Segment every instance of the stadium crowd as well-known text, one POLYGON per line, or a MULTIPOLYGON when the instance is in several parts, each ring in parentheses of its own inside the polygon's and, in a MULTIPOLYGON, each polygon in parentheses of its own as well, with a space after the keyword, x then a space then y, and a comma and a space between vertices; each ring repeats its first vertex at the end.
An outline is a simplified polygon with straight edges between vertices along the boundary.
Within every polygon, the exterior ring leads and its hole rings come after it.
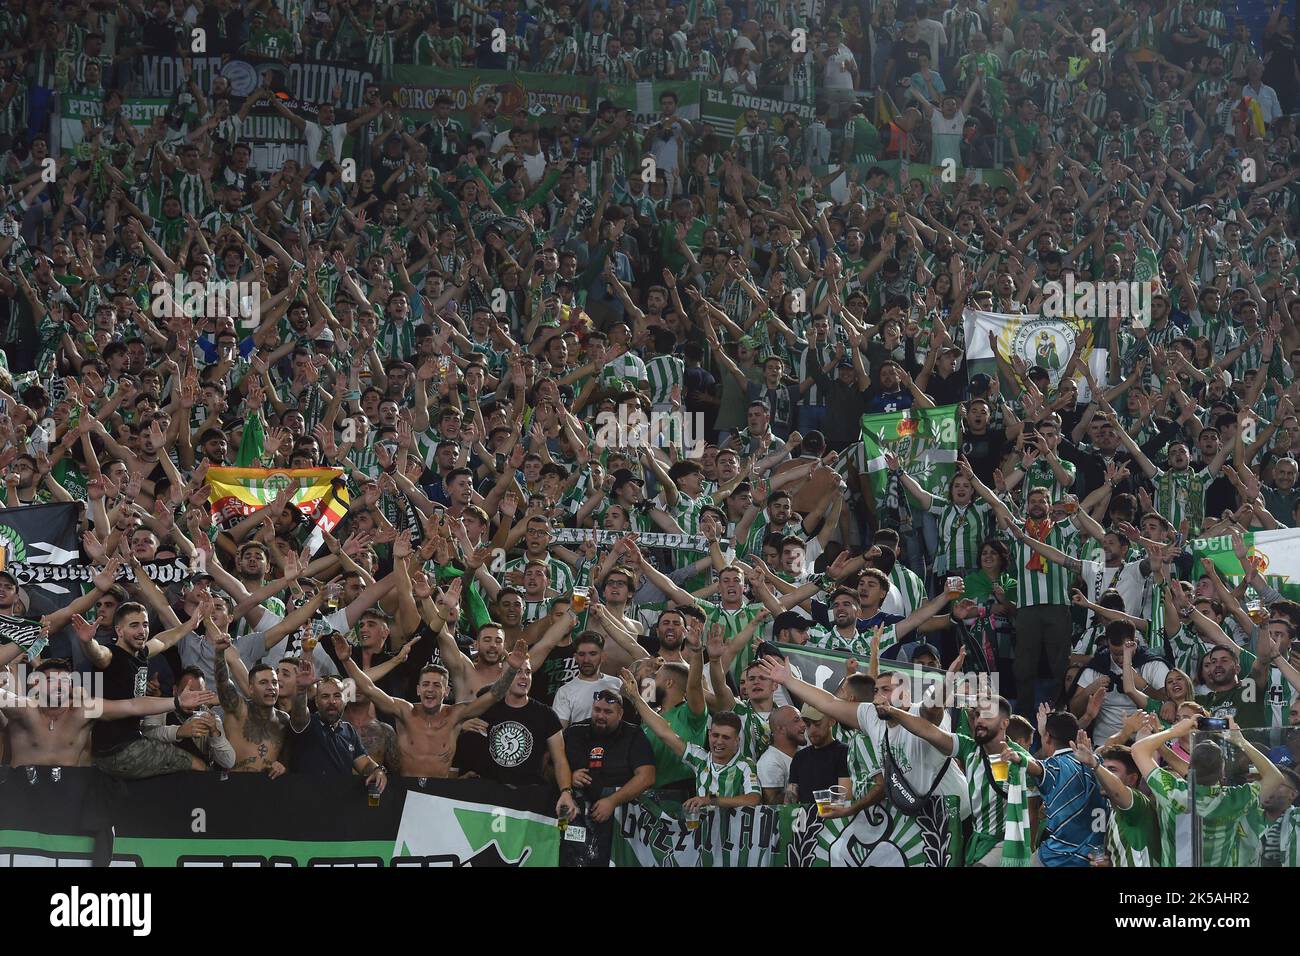
POLYGON ((1276 5, 1259 32, 1213 1, 793 0, 389 2, 385 0, 6 0, 0 12, 0 456, 7 509, 80 501, 84 586, 47 610, 19 575, 0 571, 0 615, 39 620, 48 644, 29 662, 20 643, 0 644, 14 679, 0 704, 9 765, 90 766, 129 780, 180 772, 355 773, 376 793, 394 776, 555 785, 558 816, 600 824, 648 789, 677 793, 688 815, 847 790, 828 816, 902 799, 886 781, 960 796, 968 865, 1189 866, 1188 818, 1200 817, 1202 865, 1296 866, 1300 855, 1299 607, 1249 557, 1250 533, 1300 525, 1300 282, 1296 56, 1291 21, 1276 5), (415 117, 385 94, 392 72, 407 65, 595 78, 591 112, 506 111, 488 86, 415 117), (1052 283, 1148 283, 1150 316, 1079 313, 1071 351, 967 340, 972 317, 1040 315, 1052 283), (287 100, 267 80, 243 96, 189 68, 196 35, 208 57, 366 64, 361 106, 287 100), (861 419, 955 407, 959 432, 940 487, 921 474, 903 442, 878 453, 861 419), (641 118, 603 91, 675 79, 754 97, 735 129, 714 129, 667 87, 641 118), (127 109, 147 55, 185 60, 166 109, 142 126, 127 109), (916 668, 997 677, 996 695, 948 702, 908 692, 916 668), (279 168, 256 168, 246 132, 253 107, 285 119, 296 141, 279 168), (852 655, 840 687, 816 688, 790 667, 790 644, 852 655), (1193 540, 1226 537, 1248 573, 1236 581, 1193 553, 1193 540), (100 675, 101 717, 90 714, 75 675, 100 675), (184 581, 154 583, 147 569, 180 562, 184 581), (34 707, 18 675, 55 696, 34 707), (99 107, 69 126, 65 102, 99 107), (238 282, 238 302, 207 293, 238 282), (968 353, 997 358, 977 373, 968 353))

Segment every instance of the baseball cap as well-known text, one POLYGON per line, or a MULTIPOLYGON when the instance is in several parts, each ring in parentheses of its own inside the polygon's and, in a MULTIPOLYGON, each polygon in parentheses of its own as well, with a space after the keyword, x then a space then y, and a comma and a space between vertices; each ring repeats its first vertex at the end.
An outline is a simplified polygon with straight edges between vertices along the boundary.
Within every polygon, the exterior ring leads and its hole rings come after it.
POLYGON ((814 707, 810 704, 804 704, 799 714, 806 720, 817 721, 824 719, 825 715, 819 710, 814 707))
POLYGON ((636 483, 644 488, 644 480, 637 476, 630 469, 618 469, 614 474, 614 480, 611 491, 616 492, 625 484, 629 482, 636 483))

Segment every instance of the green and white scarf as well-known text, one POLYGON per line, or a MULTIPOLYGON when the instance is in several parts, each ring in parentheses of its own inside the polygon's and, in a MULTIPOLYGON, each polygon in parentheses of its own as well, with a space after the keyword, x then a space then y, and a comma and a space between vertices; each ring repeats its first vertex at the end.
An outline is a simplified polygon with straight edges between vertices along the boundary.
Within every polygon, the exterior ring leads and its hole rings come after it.
POLYGON ((1026 778, 1028 763, 1031 757, 1028 751, 1011 741, 1007 741, 1008 747, 1020 756, 1020 763, 1010 763, 1007 784, 1007 797, 1004 819, 1004 837, 1001 866, 1006 867, 1029 867, 1032 852, 1030 822, 1028 806, 1028 790, 1026 778))

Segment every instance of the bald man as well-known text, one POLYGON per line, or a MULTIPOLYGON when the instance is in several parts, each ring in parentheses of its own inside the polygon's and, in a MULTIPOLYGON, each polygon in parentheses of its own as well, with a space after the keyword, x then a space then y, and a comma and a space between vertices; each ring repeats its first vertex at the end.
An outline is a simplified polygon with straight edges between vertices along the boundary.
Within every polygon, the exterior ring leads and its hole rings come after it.
POLYGON ((771 744, 758 761, 758 776, 765 804, 781 804, 786 802, 786 790, 792 758, 805 743, 806 726, 802 717, 797 709, 787 705, 774 709, 769 719, 769 727, 771 734, 771 744))

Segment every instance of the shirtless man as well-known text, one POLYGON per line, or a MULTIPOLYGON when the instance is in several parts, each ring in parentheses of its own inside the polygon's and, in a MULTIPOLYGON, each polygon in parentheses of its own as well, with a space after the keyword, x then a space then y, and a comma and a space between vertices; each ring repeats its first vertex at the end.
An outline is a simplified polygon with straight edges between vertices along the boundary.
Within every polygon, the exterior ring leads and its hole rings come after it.
POLYGON ((629 615, 631 594, 637 589, 636 576, 626 568, 615 567, 606 574, 600 603, 593 602, 593 611, 587 622, 588 629, 599 633, 606 638, 603 673, 617 675, 634 661, 649 656, 637 640, 645 635, 645 626, 641 621, 629 615), (603 608, 605 614, 596 608, 603 608))
POLYGON ((72 684, 70 664, 65 660, 51 659, 39 665, 27 697, 22 698, 0 689, 0 709, 8 720, 12 766, 39 766, 82 767, 91 766, 90 751, 91 730, 97 720, 109 720, 167 714, 177 707, 189 713, 198 707, 217 703, 217 696, 209 691, 190 688, 173 698, 144 697, 116 700, 90 698, 72 684))
POLYGON ((280 681, 276 669, 265 663, 256 664, 248 673, 248 700, 241 694, 232 679, 226 651, 230 646, 229 636, 212 626, 207 632, 216 650, 214 668, 216 685, 225 721, 227 735, 236 750, 235 772, 266 772, 273 780, 287 771, 280 759, 289 729, 302 733, 310 721, 306 700, 309 683, 298 680, 291 710, 288 714, 275 707, 280 694, 280 681))
POLYGON ((473 660, 460 650, 448 628, 442 628, 437 634, 439 652, 448 669, 457 702, 473 701, 481 688, 495 682, 503 672, 505 657, 505 631, 501 624, 488 620, 479 626, 475 635, 475 655, 473 660))
POLYGON ((505 667, 486 693, 469 702, 444 705, 448 687, 448 670, 442 666, 430 664, 422 668, 417 685, 418 704, 392 697, 380 690, 351 657, 352 646, 343 636, 335 634, 332 639, 336 655, 356 684, 358 693, 374 701, 378 710, 396 716, 399 749, 403 775, 412 777, 449 778, 458 737, 465 721, 479 716, 504 697, 512 681, 527 660, 527 644, 520 640, 507 658, 505 667))

